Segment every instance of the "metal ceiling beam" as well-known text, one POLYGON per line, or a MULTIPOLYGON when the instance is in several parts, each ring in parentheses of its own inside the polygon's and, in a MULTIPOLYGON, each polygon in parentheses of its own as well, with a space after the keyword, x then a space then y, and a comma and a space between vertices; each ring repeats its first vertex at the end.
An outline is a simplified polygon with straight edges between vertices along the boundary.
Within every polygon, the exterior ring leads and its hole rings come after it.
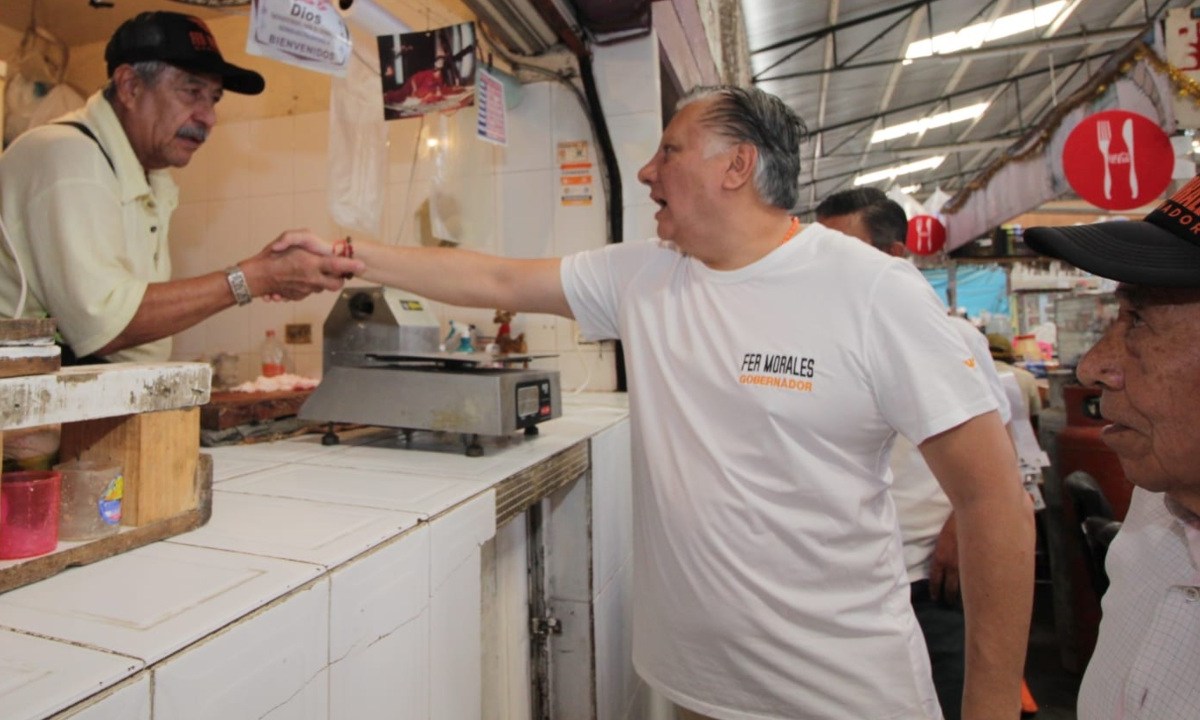
MULTIPOLYGON (((823 123, 827 105, 829 86, 829 76, 825 75, 822 79, 819 95, 817 123, 823 123)), ((827 68, 836 62, 836 34, 825 36, 825 54, 824 63, 827 68)), ((814 177, 818 175, 822 151, 822 138, 818 135, 814 140, 812 151, 813 155, 811 172, 814 177)), ((836 24, 840 4, 840 0, 829 0, 828 21, 831 26, 836 24)))
MULTIPOLYGON (((861 44, 859 48, 847 57, 837 61, 834 66, 834 70, 845 67, 856 57, 887 35, 900 24, 910 17, 919 10, 915 8, 907 15, 896 20, 872 37, 861 44)), ((781 65, 811 46, 817 40, 812 40, 781 57, 755 74, 751 81, 758 83, 763 74, 781 65)), ((823 70, 819 72, 830 72, 830 70, 823 70)))
POLYGON ((751 51, 751 55, 765 52, 812 40, 818 40, 826 36, 851 27, 873 21, 877 19, 898 13, 904 12, 917 7, 930 5, 938 0, 912 0, 912 1, 884 10, 873 13, 841 23, 830 24, 819 30, 795 36, 751 51))
MULTIPOLYGON (((1106 42, 1128 41, 1135 33, 1145 32, 1145 25, 1129 25, 1098 32, 1084 32, 1073 35, 1015 43, 933 55, 911 61, 915 63, 935 61, 958 61, 1020 53, 1025 53, 1106 42)), ((836 72, 859 70, 906 63, 903 57, 852 64, 841 63, 831 68, 797 72, 769 77, 755 76, 755 82, 766 82, 815 76, 836 72)))
MULTIPOLYGON (((974 86, 955 92, 896 107, 882 112, 850 119, 827 126, 822 126, 810 131, 810 135, 816 135, 874 120, 891 114, 924 107, 936 102, 942 101, 955 97, 977 93, 999 86, 1011 84, 1017 80, 1031 78, 1049 72, 1049 69, 1039 69, 1012 76, 1003 79, 974 86)), ((1073 66, 1100 58, 1107 57, 1110 53, 1104 52, 1081 57, 1058 66, 1060 69, 1073 66)))

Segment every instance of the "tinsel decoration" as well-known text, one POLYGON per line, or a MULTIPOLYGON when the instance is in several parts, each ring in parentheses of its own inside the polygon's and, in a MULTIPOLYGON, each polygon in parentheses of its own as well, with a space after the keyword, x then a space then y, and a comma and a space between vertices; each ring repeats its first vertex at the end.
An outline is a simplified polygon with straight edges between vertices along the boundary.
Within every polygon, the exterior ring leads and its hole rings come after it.
POLYGON ((1166 75, 1180 98, 1187 98, 1200 108, 1200 83, 1166 61, 1139 39, 1123 53, 1110 59, 1095 76, 1069 98, 1054 108, 1043 121, 1024 139, 973 178, 943 206, 941 213, 952 215, 957 212, 974 193, 986 187, 998 172, 1009 163, 1026 161, 1040 154, 1045 148, 1067 115, 1076 108, 1106 93, 1113 82, 1129 73, 1139 61, 1145 61, 1158 72, 1166 75))

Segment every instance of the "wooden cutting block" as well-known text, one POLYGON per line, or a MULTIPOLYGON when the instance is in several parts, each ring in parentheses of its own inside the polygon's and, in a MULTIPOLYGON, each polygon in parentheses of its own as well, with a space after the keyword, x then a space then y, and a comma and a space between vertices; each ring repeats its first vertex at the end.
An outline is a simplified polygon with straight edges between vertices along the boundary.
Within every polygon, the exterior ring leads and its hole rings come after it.
POLYGON ((194 509, 197 503, 194 481, 199 453, 199 408, 143 413, 63 424, 59 456, 63 462, 77 458, 121 463, 124 476, 124 497, 122 503, 122 525, 141 526, 194 509))
POLYGON ((312 390, 261 392, 250 393, 240 392, 212 392, 209 403, 202 406, 200 425, 204 430, 223 430, 250 422, 272 420, 296 415, 306 399, 311 395, 312 390))
POLYGON ((14 377, 56 372, 61 367, 61 349, 53 343, 55 324, 52 319, 41 318, 37 319, 0 319, 0 378, 14 377))

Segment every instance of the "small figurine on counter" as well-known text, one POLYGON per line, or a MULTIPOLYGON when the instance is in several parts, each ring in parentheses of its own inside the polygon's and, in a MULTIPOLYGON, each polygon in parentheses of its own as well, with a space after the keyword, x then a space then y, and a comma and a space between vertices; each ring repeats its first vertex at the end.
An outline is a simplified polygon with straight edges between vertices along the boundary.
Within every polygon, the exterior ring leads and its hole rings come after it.
POLYGON ((517 313, 511 311, 503 310, 496 310, 493 321, 500 325, 495 338, 495 344, 497 348, 497 353, 501 355, 516 354, 525 354, 527 350, 524 332, 514 338, 511 333, 511 322, 517 313))
POLYGON ((456 352, 471 353, 475 352, 473 339, 477 328, 473 324, 469 324, 454 320, 449 320, 449 330, 441 346, 441 350, 445 351, 450 347, 453 340, 457 340, 457 346, 452 350, 456 352))

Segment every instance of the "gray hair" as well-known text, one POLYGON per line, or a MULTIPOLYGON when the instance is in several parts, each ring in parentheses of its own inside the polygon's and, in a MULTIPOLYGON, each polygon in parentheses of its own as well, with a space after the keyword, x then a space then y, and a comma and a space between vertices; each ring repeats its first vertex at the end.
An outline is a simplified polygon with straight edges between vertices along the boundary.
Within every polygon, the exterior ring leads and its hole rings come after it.
MULTIPOLYGON (((170 64, 159 60, 148 60, 130 64, 142 82, 148 85, 153 85, 170 64)), ((110 101, 114 101, 116 97, 116 87, 110 77, 102 92, 104 98, 110 101)))
POLYGON ((758 160, 755 170, 754 185, 761 198, 772 205, 790 211, 798 202, 800 165, 799 144, 807 129, 802 119, 779 98, 760 89, 722 85, 695 87, 677 103, 677 111, 697 100, 715 98, 714 102, 702 117, 701 122, 734 141, 750 143, 758 149, 758 160))

